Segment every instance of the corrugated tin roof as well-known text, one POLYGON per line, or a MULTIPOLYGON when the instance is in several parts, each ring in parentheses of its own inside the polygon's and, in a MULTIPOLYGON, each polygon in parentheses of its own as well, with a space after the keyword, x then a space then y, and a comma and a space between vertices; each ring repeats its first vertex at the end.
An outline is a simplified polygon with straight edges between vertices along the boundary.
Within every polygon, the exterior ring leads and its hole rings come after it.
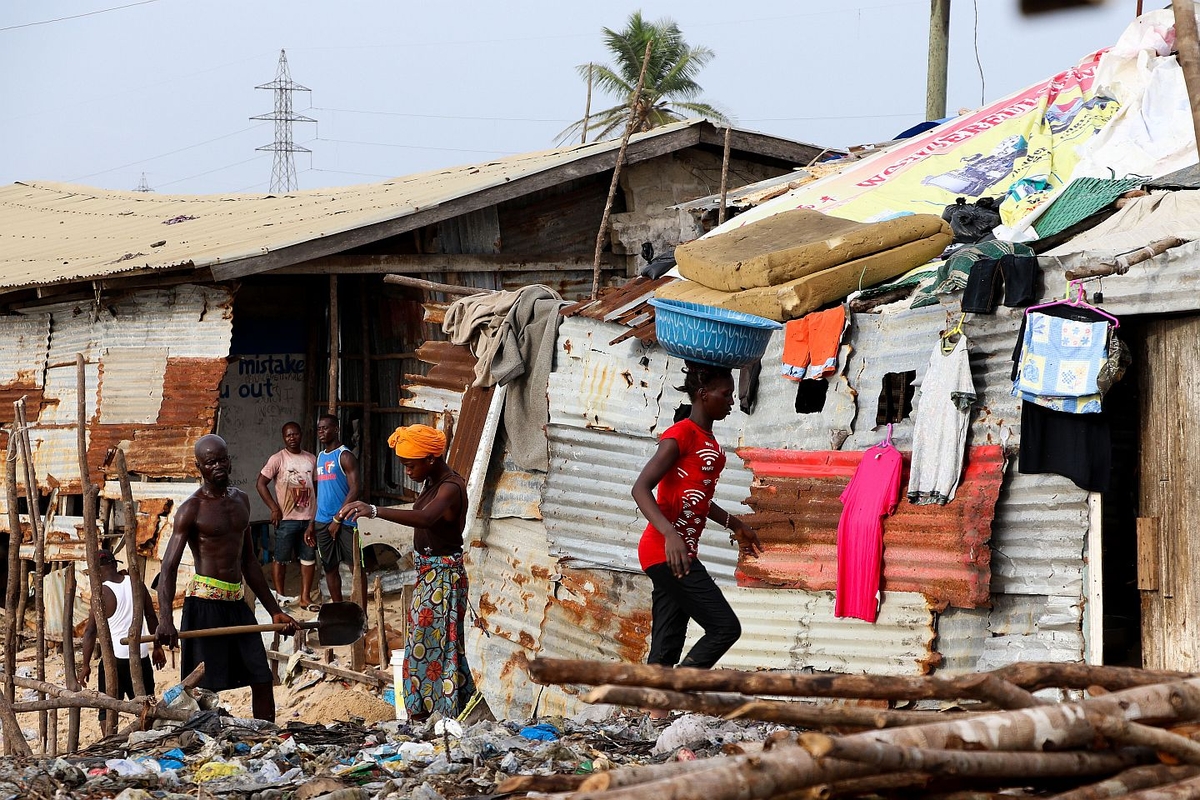
POLYGON ((632 330, 619 333, 610 343, 614 345, 631 337, 648 344, 657 344, 654 309, 647 301, 653 296, 656 289, 677 279, 672 277, 664 276, 657 279, 636 277, 617 287, 604 288, 596 300, 585 299, 563 308, 561 313, 564 317, 581 316, 597 321, 618 323, 632 330))
MULTIPOLYGON (((285 266, 390 236, 472 210, 455 202, 473 196, 482 201, 492 189, 510 193, 519 182, 531 192, 541 188, 559 170, 571 167, 570 179, 612 168, 620 142, 604 141, 509 157, 487 162, 431 171, 367 185, 296 192, 280 196, 242 195, 173 195, 105 190, 65 184, 32 182, 0 187, 0 288, 14 288, 107 277, 138 271, 193 267, 209 269, 220 280, 285 266), (297 253, 294 248, 321 240, 320 244, 297 253)), ((675 123, 633 136, 625 159, 630 164, 714 139, 716 131, 712 124, 698 119, 675 123)), ((750 132, 736 131, 737 149, 771 159, 806 164, 821 148, 750 132)))
MULTIPOLYGON (((834 589, 837 578, 837 530, 842 507, 839 497, 859 467, 862 451, 788 451, 745 447, 737 452, 756 474, 750 504, 755 510, 754 524, 767 551, 760 557, 743 561, 739 574, 739 584, 797 587, 812 591, 834 589)), ((934 603, 970 608, 988 605, 991 525, 1004 471, 1004 459, 999 446, 970 447, 962 480, 953 501, 945 505, 915 505, 902 498, 894 514, 884 518, 882 588, 885 592, 904 591, 922 593, 934 603)), ((907 486, 906 476, 901 477, 901 486, 907 486)), ((905 453, 905 476, 909 458, 905 453)))

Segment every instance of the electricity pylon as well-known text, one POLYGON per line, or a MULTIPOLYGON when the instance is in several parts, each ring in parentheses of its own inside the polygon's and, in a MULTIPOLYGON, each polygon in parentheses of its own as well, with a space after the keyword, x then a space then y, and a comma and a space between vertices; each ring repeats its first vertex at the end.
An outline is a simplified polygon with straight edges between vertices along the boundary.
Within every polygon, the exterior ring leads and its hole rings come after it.
POLYGON ((308 148, 294 144, 292 133, 292 122, 315 122, 317 120, 292 112, 292 92, 312 90, 295 82, 291 78, 285 51, 281 50, 275 80, 258 86, 257 89, 269 89, 274 91, 274 109, 272 113, 251 117, 252 120, 275 121, 275 142, 255 149, 261 151, 270 151, 274 153, 270 192, 275 193, 295 191, 298 187, 296 170, 293 153, 311 153, 308 148))

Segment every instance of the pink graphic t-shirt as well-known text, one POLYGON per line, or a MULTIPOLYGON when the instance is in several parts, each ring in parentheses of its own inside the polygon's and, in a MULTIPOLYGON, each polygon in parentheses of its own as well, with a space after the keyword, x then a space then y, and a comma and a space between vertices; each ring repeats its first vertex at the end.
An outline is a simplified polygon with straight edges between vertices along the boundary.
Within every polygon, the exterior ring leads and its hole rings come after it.
POLYGON ((283 513, 282 519, 304 521, 313 520, 315 512, 312 488, 312 476, 316 461, 315 456, 307 450, 295 455, 284 449, 272 455, 260 473, 274 482, 276 499, 283 513))

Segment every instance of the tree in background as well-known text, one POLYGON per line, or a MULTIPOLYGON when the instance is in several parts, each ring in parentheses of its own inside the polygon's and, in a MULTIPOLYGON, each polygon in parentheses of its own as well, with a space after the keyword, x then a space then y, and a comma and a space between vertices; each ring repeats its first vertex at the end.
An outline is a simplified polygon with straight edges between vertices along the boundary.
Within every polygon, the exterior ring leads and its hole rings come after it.
POLYGON ((576 68, 586 80, 590 71, 595 87, 621 99, 620 103, 579 120, 559 134, 557 141, 561 143, 578 138, 587 124, 586 138, 593 140, 611 138, 622 131, 634 102, 634 96, 647 42, 653 40, 641 98, 635 109, 635 132, 645 131, 692 116, 702 116, 720 124, 729 125, 729 119, 713 106, 697 100, 703 88, 695 81, 698 73, 716 54, 708 47, 688 45, 675 21, 667 18, 649 22, 637 11, 632 14, 623 30, 602 29, 606 46, 614 57, 614 65, 584 64, 576 68))

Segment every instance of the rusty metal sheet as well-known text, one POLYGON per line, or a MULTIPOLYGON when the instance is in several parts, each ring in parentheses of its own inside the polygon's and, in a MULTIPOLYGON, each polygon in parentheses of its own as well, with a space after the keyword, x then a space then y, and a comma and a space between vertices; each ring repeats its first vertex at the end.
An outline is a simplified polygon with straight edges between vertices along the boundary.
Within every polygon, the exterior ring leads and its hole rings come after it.
POLYGON ((528 662, 537 654, 503 637, 488 634, 476 627, 469 627, 466 633, 467 657, 478 687, 493 714, 500 719, 531 719, 541 716, 558 716, 575 719, 579 714, 594 714, 611 707, 591 706, 580 699, 583 690, 573 685, 559 686, 544 686, 533 681, 528 674, 528 662))
POLYGON ((100 424, 154 424, 158 419, 163 400, 164 384, 169 352, 166 347, 109 347, 102 352, 99 364, 99 382, 101 401, 100 424))
POLYGON ((495 389, 491 387, 470 387, 464 394, 461 410, 454 424, 453 435, 446 454, 446 460, 450 467, 461 475, 470 476, 473 462, 480 445, 495 389))
POLYGON ((25 316, 0 316, 0 424, 10 424, 14 417, 12 403, 23 396, 27 396, 27 415, 36 419, 42 405, 50 332, 50 317, 47 313, 25 316))
MULTIPOLYGON (((858 467, 862 451, 827 451, 813 452, 742 448, 738 452, 756 476, 749 504, 755 511, 754 524, 767 551, 762 557, 744 561, 738 575, 740 585, 796 587, 812 591, 834 589, 837 571, 836 534, 842 507, 839 497, 858 467)), ((881 587, 884 592, 919 592, 934 602, 970 609, 989 603, 991 527, 1006 463, 999 446, 970 447, 966 469, 954 501, 946 505, 914 505, 902 499, 895 513, 883 522, 884 554, 881 587)))
MULTIPOLYGON (((654 325, 654 309, 647 303, 657 289, 678 279, 664 276, 657 279, 636 277, 619 286, 603 290, 597 299, 586 298, 564 308, 561 313, 566 317, 578 315, 598 321, 613 322, 628 328, 636 329, 635 337, 647 344, 657 344, 654 325)), ((617 334, 622 340, 627 335, 617 334)))
POLYGON ((512 517, 533 520, 542 520, 541 502, 547 474, 539 472, 527 472, 518 468, 506 449, 498 468, 491 471, 481 499, 483 514, 492 519, 512 517))
POLYGON ((531 652, 537 652, 541 645, 542 627, 554 580, 558 578, 557 561, 549 555, 544 525, 539 522, 516 519, 492 520, 481 543, 469 551, 468 573, 479 615, 479 622, 489 634, 505 638, 531 652))
MULTIPOLYGON (((727 587, 722 589, 742 624, 742 637, 719 663, 720 667, 752 670, 761 669, 811 670, 884 675, 916 675, 928 673, 937 658, 932 654, 935 637, 932 612, 927 601, 919 594, 894 592, 888 595, 875 624, 834 616, 834 595, 830 592, 810 592, 801 590, 727 587)), ((685 647, 691 647, 702 633, 693 624, 685 647)))
POLYGON ((590 428, 647 437, 653 434, 659 418, 659 399, 663 392, 667 367, 666 353, 656 347, 650 347, 636 340, 628 340, 615 345, 608 344, 615 326, 602 324, 587 319, 567 318, 561 323, 556 344, 555 370, 551 373, 548 387, 551 424, 590 428))
POLYGON ((618 661, 634 663, 644 662, 648 652, 651 621, 650 612, 650 580, 642 573, 628 573, 605 569, 574 567, 560 563, 559 576, 548 603, 539 654, 547 657, 618 661))

